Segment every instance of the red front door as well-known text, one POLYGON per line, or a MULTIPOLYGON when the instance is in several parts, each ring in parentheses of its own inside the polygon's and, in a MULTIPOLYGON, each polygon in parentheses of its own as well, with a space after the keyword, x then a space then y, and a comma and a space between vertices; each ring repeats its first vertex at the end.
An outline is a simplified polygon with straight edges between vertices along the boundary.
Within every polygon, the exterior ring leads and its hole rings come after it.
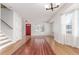
POLYGON ((26 35, 31 35, 31 24, 26 24, 26 35))

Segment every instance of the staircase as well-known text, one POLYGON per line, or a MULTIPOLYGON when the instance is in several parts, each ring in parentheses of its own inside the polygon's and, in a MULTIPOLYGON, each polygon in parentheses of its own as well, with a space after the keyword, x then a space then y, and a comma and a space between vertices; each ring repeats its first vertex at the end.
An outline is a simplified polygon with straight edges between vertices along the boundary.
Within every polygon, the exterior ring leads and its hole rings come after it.
POLYGON ((0 49, 4 48, 9 45, 13 43, 6 35, 1 32, 0 33, 0 49))

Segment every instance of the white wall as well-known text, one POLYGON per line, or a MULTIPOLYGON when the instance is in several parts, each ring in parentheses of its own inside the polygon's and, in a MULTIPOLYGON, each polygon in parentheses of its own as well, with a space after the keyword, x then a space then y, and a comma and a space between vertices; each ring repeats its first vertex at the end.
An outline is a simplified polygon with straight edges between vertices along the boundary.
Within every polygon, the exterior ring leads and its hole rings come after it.
POLYGON ((1 30, 1 3, 0 5, 0 32, 1 30))
POLYGON ((48 23, 43 22, 39 23, 37 23, 33 22, 31 25, 31 29, 32 33, 30 33, 34 36, 45 35, 50 35, 51 31, 50 33, 50 24, 48 23), (44 28, 44 31, 43 32, 39 30, 40 31, 34 31, 36 30, 35 27, 41 25, 42 26, 43 24, 44 28))
POLYGON ((22 32, 24 38, 26 35, 26 22, 23 18, 22 23, 22 32))
MULTIPOLYGON (((78 45, 79 39, 78 41, 79 37, 77 40, 73 35, 72 33, 71 35, 64 33, 65 30, 64 29, 65 25, 64 27, 65 20, 64 19, 65 18, 61 19, 61 15, 62 15, 73 10, 77 9, 79 5, 77 4, 70 4, 68 5, 68 4, 63 6, 65 7, 63 9, 62 7, 54 17, 53 20, 54 20, 54 24, 52 25, 54 25, 53 29, 55 40, 60 43, 69 45, 75 47, 79 47, 79 43, 78 45), (63 31, 62 29, 63 26, 63 31), (63 19, 63 23, 62 22, 63 19), (62 13, 62 11, 63 11, 63 12, 62 13)), ((75 26, 73 26, 73 29, 74 27, 73 32, 76 33, 75 30, 75 26)), ((74 22, 74 21, 76 18, 72 21, 74 22)), ((77 24, 72 24, 75 25, 77 24)), ((74 33, 74 35, 75 35, 75 34, 74 33)))
POLYGON ((13 40, 16 41, 20 39, 22 39, 22 20, 20 16, 15 12, 14 11, 13 18, 13 40))
POLYGON ((12 35, 13 37, 13 30, 12 32, 13 28, 12 30, 13 26, 13 11, 7 8, 1 8, 1 31, 7 35, 10 39, 13 39, 12 35))
POLYGON ((54 36, 54 22, 50 23, 50 26, 51 36, 54 36))
POLYGON ((23 22, 20 16, 14 11, 6 8, 1 8, 1 20, 4 20, 0 22, 1 29, 3 33, 5 33, 6 34, 6 36, 8 36, 11 37, 11 40, 16 41, 22 39, 22 32, 24 32, 22 30, 23 23, 22 23, 23 22), (9 24, 7 25, 7 24, 9 24), (8 26, 8 25, 10 25, 8 26))
POLYGON ((53 23, 53 29, 55 40, 60 43, 63 43, 64 39, 63 40, 63 35, 61 31, 61 21, 59 16, 54 19, 55 21, 53 23))
POLYGON ((13 29, 10 29, 10 27, 8 27, 5 23, 1 21, 1 29, 2 33, 6 34, 9 38, 9 39, 13 39, 13 36, 12 38, 13 34, 13 29))
POLYGON ((0 21, 0 33, 1 31, 1 19, 0 21))
POLYGON ((5 8, 1 8, 1 19, 5 21, 9 26, 13 27, 13 11, 9 9, 5 8))

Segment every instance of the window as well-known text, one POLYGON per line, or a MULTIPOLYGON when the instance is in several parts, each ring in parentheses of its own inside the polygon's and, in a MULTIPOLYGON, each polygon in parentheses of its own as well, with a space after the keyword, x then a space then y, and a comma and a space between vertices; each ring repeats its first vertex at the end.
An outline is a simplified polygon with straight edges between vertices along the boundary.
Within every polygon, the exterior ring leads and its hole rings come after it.
POLYGON ((73 13, 71 12, 72 13, 68 13, 65 15, 66 19, 66 33, 68 33, 72 34, 72 25, 73 13))
POLYGON ((44 25, 42 23, 41 25, 39 24, 35 25, 33 27, 34 32, 44 32, 44 25))
POLYGON ((70 13, 63 14, 61 17, 61 23, 62 29, 62 33, 64 33, 67 34, 65 33, 72 34, 72 21, 74 16, 74 12, 68 12, 70 13))

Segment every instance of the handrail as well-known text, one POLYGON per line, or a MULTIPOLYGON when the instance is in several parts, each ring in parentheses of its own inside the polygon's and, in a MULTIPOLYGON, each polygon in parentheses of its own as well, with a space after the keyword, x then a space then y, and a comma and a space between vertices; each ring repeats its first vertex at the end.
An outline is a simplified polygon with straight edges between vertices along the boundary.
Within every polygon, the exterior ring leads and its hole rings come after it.
POLYGON ((1 19, 2 22, 6 24, 9 28, 13 29, 11 26, 1 19))

